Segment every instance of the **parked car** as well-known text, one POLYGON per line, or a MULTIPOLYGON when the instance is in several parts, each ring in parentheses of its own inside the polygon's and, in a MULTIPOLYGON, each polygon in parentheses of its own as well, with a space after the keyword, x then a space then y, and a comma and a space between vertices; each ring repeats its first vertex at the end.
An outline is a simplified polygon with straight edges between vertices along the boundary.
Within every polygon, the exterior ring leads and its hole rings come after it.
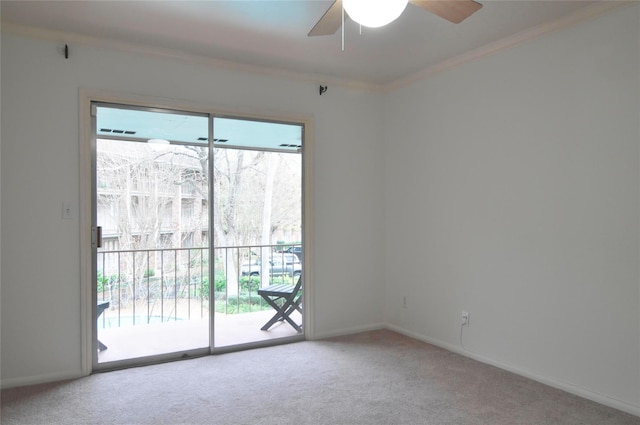
MULTIPOLYGON (((299 259, 295 254, 289 253, 274 253, 269 259, 268 269, 271 276, 285 275, 292 276, 299 276, 302 271, 302 265, 299 259)), ((262 265, 259 259, 249 263, 243 264, 241 268, 241 276, 259 276, 262 270, 262 265)))
POLYGON ((291 246, 282 252, 292 253, 296 255, 301 262, 302 260, 302 246, 298 246, 291 246))

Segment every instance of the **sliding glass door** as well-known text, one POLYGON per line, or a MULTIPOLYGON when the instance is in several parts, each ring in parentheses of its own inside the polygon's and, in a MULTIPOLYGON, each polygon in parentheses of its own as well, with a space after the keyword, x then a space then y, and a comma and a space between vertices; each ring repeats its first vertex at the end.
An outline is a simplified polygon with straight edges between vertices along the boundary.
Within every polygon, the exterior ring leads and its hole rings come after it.
POLYGON ((259 345, 281 338, 303 338, 301 298, 303 268, 302 219, 302 125, 213 116, 208 114, 94 102, 92 106, 93 198, 92 260, 95 279, 92 286, 93 299, 94 371, 151 361, 194 356, 251 344, 259 345))
POLYGON ((214 137, 214 175, 215 193, 213 207, 215 282, 214 300, 215 320, 215 348, 223 348, 300 335, 302 322, 301 293, 295 286, 303 275, 302 234, 302 149, 303 127, 298 124, 278 123, 216 116, 213 121, 214 137), (287 301, 301 308, 286 308, 287 301))
POLYGON ((210 345, 208 289, 210 245, 209 240, 209 147, 207 141, 209 122, 208 115, 97 104, 92 106, 95 117, 95 168, 94 205, 96 229, 95 246, 95 285, 97 364, 112 363, 179 352, 188 355, 208 350, 210 345))

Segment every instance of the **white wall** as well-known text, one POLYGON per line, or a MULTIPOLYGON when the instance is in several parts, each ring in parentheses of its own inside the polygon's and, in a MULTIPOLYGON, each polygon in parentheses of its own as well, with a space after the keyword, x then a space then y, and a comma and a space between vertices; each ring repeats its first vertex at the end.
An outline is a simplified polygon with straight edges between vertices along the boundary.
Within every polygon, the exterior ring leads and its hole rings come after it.
POLYGON ((114 91, 119 93, 160 97, 237 110, 257 111, 269 115, 289 114, 313 116, 315 130, 314 165, 313 230, 316 238, 312 242, 314 270, 314 333, 319 336, 364 329, 382 323, 383 262, 382 257, 382 200, 382 137, 380 95, 332 87, 320 97, 317 84, 295 82, 147 56, 70 44, 70 58, 66 61, 59 51, 64 44, 2 34, 2 159, 1 167, 2 239, 1 349, 2 385, 9 386, 77 376, 81 373, 80 257, 78 204, 79 200, 79 143, 78 102, 80 88, 114 91), (61 203, 68 200, 75 209, 74 220, 61 220, 61 203))
POLYGON ((386 101, 387 148, 386 153, 386 317, 393 328, 640 415, 639 202, 640 80, 640 6, 635 5, 544 37, 395 91, 386 101), (470 311, 470 326, 464 329, 464 351, 459 344, 461 310, 470 311), (407 308, 402 307, 402 296, 408 296, 407 308))

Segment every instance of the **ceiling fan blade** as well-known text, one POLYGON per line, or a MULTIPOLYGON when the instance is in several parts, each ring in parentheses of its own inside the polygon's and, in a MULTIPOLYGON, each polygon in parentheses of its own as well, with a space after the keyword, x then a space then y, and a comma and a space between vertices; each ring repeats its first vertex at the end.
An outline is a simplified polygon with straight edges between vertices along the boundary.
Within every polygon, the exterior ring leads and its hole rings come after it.
POLYGON ((459 23, 480 9, 483 5, 473 0, 409 0, 411 3, 454 23, 459 23))
MULTIPOLYGON (((335 34, 342 24, 342 0, 335 0, 334 2, 308 34, 308 36, 322 36, 335 34)), ((345 21, 349 18, 345 13, 345 21)))

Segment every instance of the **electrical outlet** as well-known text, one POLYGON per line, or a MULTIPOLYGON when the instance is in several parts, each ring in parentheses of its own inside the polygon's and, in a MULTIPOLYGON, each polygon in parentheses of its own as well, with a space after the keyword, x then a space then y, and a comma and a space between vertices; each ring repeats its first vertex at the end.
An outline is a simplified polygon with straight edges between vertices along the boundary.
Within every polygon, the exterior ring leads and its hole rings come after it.
POLYGON ((462 322, 462 326, 470 324, 469 323, 469 312, 465 311, 462 311, 462 316, 461 314, 462 322))
POLYGON ((403 308, 407 308, 407 298, 405 295, 403 298, 403 308))

